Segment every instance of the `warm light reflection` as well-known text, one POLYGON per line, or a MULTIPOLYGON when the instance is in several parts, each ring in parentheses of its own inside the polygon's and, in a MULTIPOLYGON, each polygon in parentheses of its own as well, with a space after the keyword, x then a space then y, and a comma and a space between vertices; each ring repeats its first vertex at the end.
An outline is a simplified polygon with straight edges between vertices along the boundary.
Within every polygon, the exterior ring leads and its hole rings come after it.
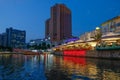
MULTIPOLYGON (((119 77, 120 72, 119 71, 120 61, 118 60, 111 60, 101 59, 83 58, 78 57, 64 56, 57 56, 50 54, 32 55, 13 54, 1 54, 0 57, 0 65, 1 63, 0 69, 1 67, 0 71, 3 72, 0 74, 5 74, 5 78, 7 76, 9 76, 14 80, 15 77, 13 76, 17 76, 16 79, 20 78, 20 80, 24 78, 28 79, 30 77, 28 76, 25 75, 30 73, 30 76, 33 78, 31 79, 39 80, 40 76, 41 76, 42 80, 44 80, 43 77, 48 76, 48 79, 55 80, 70 80, 70 77, 73 80, 120 80, 120 75, 119 77), (87 79, 77 78, 73 79, 72 77, 74 76, 83 77, 83 76, 90 79, 87 79), (18 77, 20 76, 22 73, 23 77, 18 77), (7 73, 11 72, 10 73, 10 74, 7 73), (37 79, 35 78, 38 77, 37 79), (68 79, 65 79, 66 78, 68 79)), ((0 78, 1 80, 1 76, 0 78)))
POLYGON ((113 72, 105 71, 103 73, 103 80, 120 80, 120 76, 113 72))
POLYGON ((63 62, 65 62, 61 65, 63 69, 64 67, 66 71, 67 69, 68 74, 70 75, 74 74, 78 74, 85 75, 86 73, 85 74, 86 64, 86 58, 75 57, 71 57, 65 56, 63 58, 63 62), (74 73, 73 74, 73 72, 74 72, 74 73))
POLYGON ((86 62, 85 58, 73 57, 64 56, 64 61, 73 62, 73 63, 78 64, 85 65, 86 63, 86 62))

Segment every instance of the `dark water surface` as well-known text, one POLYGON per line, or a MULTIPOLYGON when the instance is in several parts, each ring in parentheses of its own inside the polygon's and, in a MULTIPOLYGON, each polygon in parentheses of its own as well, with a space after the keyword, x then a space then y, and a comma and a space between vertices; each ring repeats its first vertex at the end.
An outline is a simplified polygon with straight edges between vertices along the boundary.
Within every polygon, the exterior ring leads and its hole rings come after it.
POLYGON ((0 80, 120 80, 120 60, 114 60, 98 59, 84 58, 72 57, 68 57, 56 56, 48 54, 42 55, 31 55, 13 54, 0 54, 0 80))

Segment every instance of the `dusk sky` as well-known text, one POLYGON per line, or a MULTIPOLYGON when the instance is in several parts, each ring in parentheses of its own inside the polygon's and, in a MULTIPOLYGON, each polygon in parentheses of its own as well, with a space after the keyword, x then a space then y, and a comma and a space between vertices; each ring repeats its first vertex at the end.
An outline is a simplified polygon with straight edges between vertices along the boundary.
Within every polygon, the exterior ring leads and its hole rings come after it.
POLYGON ((98 26, 105 21, 110 19, 116 16, 120 15, 120 0, 0 0, 0 33, 6 32, 5 31, 5 29, 11 27, 15 28, 16 29, 25 30, 27 34, 27 42, 32 39, 37 39, 44 38, 45 28, 45 22, 49 17, 50 19, 50 7, 56 4, 56 3, 60 3, 64 4, 71 10, 72 14, 72 32, 73 36, 79 36, 84 33, 90 31, 94 30, 96 26, 98 26))

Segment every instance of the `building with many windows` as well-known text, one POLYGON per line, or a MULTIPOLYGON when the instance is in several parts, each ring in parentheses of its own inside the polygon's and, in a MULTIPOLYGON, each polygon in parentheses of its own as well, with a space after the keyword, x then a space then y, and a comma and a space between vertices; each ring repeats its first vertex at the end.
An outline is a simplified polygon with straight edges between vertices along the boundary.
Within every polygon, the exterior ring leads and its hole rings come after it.
POLYGON ((26 31, 17 30, 12 28, 8 28, 6 29, 7 41, 7 45, 8 47, 19 48, 24 48, 25 47, 26 37, 26 31))
POLYGON ((85 42, 94 40, 95 35, 97 34, 96 31, 97 30, 92 30, 94 31, 86 32, 80 36, 80 40, 84 41, 85 42))
POLYGON ((70 9, 69 9, 63 4, 57 4, 52 7, 51 8, 51 18, 46 21, 46 36, 50 35, 49 36, 52 42, 60 42, 61 40, 68 39, 72 37, 72 26, 71 17, 71 13, 70 9))
POLYGON ((109 20, 108 20, 105 22, 101 24, 101 27, 103 35, 108 33, 111 32, 116 33, 120 33, 120 16, 117 16, 113 18, 109 20))
POLYGON ((2 34, 0 34, 0 46, 2 46, 2 34))
POLYGON ((7 37, 6 33, 2 33, 1 35, 0 33, 0 46, 7 47, 7 37))
POLYGON ((117 42, 115 41, 120 40, 120 16, 117 16, 113 18, 108 20, 105 22, 101 24, 102 36, 102 40, 106 41, 109 42, 107 41, 112 42, 117 42))

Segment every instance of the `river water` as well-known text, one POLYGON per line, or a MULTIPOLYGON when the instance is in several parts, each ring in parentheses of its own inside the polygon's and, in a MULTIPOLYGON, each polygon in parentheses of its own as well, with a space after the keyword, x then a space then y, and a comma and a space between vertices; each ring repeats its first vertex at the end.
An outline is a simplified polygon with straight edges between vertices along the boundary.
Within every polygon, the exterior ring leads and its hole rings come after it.
POLYGON ((120 80, 120 60, 115 60, 97 59, 87 58, 71 57, 63 56, 65 57, 59 56, 55 56, 51 54, 31 55, 13 54, 0 54, 0 80, 120 80))

